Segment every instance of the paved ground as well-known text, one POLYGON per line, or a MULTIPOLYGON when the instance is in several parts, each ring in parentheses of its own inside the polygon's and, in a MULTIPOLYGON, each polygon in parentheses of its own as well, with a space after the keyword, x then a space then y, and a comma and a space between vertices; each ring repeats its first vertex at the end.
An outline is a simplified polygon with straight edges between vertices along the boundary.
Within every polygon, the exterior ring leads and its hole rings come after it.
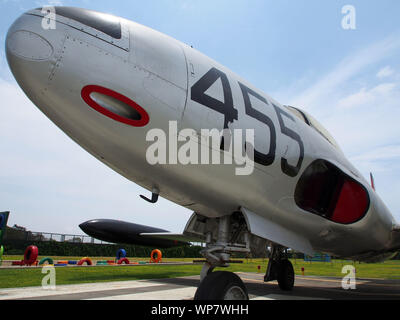
MULTIPOLYGON (((0 300, 16 299, 41 300, 188 300, 192 300, 199 282, 199 276, 181 278, 116 282, 58 286, 54 291, 45 290, 40 287, 11 289, 0 289, 0 300)), ((284 293, 278 289, 276 282, 264 283, 262 274, 252 273, 237 273, 247 285, 249 295, 251 300, 280 300, 319 299, 356 299, 360 300, 369 299, 381 299, 385 300, 400 299, 400 281, 361 279, 357 280, 357 289, 346 291, 341 288, 341 279, 322 277, 296 277, 295 289, 289 293, 284 293)))

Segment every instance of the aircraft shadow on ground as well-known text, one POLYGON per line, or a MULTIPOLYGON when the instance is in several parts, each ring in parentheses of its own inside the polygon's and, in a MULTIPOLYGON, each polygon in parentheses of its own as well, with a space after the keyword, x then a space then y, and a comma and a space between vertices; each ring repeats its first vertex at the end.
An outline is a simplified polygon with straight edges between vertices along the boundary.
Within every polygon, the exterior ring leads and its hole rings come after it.
MULTIPOLYGON (((299 297, 317 299, 351 300, 367 300, 371 299, 375 300, 379 299, 384 300, 400 299, 400 294, 398 288, 389 285, 387 286, 377 286, 374 284, 367 283, 358 285, 356 290, 344 290, 339 283, 331 283, 328 285, 316 282, 309 285, 305 285, 299 284, 294 287, 293 291, 287 292, 281 290, 276 282, 268 283, 263 283, 245 282, 250 296, 267 296, 271 295, 289 299, 291 297, 295 298, 299 297)), ((171 278, 167 279, 162 279, 150 280, 153 282, 165 284, 170 284, 179 285, 187 287, 198 287, 200 283, 198 279, 186 278, 171 278)))

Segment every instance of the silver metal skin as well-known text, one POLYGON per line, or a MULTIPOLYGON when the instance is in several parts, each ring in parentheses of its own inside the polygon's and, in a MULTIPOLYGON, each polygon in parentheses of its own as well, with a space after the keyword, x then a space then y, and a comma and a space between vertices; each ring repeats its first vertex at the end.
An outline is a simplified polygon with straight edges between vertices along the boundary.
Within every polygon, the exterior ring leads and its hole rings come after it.
MULTIPOLYGON (((9 29, 6 41, 6 52, 9 65, 17 81, 25 93, 42 112, 72 139, 95 157, 120 174, 152 192, 155 185, 163 197, 194 211, 198 215, 212 220, 241 211, 246 220, 248 232, 257 237, 310 254, 317 251, 348 258, 368 260, 384 256, 400 246, 400 240, 394 219, 382 201, 369 184, 336 147, 331 144, 316 131, 298 118, 285 124, 300 135, 304 143, 304 160, 299 174, 295 178, 282 174, 280 159, 284 157, 294 166, 299 158, 299 145, 276 129, 276 159, 271 166, 255 165, 254 173, 248 176, 235 176, 235 165, 150 165, 146 159, 146 151, 150 144, 146 139, 147 132, 154 128, 169 131, 169 121, 177 121, 179 129, 194 128, 200 136, 200 130, 215 128, 222 130, 224 125, 223 115, 192 100, 190 88, 213 67, 225 73, 228 77, 239 119, 230 125, 231 129, 255 129, 255 147, 266 154, 270 148, 267 128, 264 124, 246 115, 242 92, 238 84, 240 82, 283 110, 287 110, 279 103, 228 69, 185 44, 144 26, 121 18, 122 37, 118 41, 95 29, 65 17, 56 16, 56 28, 47 30, 42 27, 43 13, 39 10, 32 10, 20 16, 9 29), (365 218, 351 225, 341 225, 300 209, 294 201, 294 193, 300 175, 316 159, 326 159, 364 186, 372 200, 365 218), (145 109, 151 121, 144 127, 133 127, 104 116, 87 105, 81 97, 82 88, 88 85, 96 85, 108 88, 129 98, 145 109)), ((255 108, 268 115, 278 129, 280 124, 273 108, 266 108, 260 101, 253 101, 255 108)), ((227 225, 219 228, 223 245, 227 245, 227 225)), ((217 88, 211 87, 215 95, 221 96, 217 88)), ((205 237, 206 233, 197 232, 205 237)))

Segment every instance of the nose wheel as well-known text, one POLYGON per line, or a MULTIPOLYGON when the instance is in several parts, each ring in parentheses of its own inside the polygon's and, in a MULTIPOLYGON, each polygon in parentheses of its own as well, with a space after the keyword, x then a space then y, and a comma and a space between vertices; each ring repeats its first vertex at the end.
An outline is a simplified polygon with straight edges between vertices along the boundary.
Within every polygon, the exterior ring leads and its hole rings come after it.
POLYGON ((272 247, 270 258, 266 274, 263 281, 267 282, 277 280, 279 286, 281 290, 285 291, 289 291, 293 290, 294 285, 295 281, 295 276, 294 269, 292 264, 285 256, 281 247, 274 246, 276 247, 272 247))
POLYGON ((196 292, 194 299, 197 300, 249 300, 247 289, 241 279, 235 274, 231 272, 219 271, 215 272, 212 272, 207 275, 201 283, 196 292))
POLYGON ((281 290, 285 291, 289 291, 293 290, 295 280, 295 276, 293 267, 292 263, 288 260, 282 260, 279 264, 278 274, 277 278, 278 284, 281 290))

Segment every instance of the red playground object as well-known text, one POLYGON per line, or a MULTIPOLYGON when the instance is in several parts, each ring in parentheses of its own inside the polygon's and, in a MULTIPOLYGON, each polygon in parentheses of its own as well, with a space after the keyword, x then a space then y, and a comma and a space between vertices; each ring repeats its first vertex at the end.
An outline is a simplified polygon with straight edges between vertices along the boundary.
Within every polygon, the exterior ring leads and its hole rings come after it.
POLYGON ((27 247, 24 254, 24 260, 23 260, 21 265, 26 265, 30 266, 36 264, 37 266, 37 259, 39 252, 38 247, 32 245, 28 247, 27 247))
POLYGON ((82 266, 85 263, 90 266, 93 265, 92 260, 90 258, 86 257, 84 258, 82 258, 77 264, 78 266, 82 266))
POLYGON ((122 258, 118 260, 118 265, 125 264, 130 264, 129 260, 126 258, 122 258))

